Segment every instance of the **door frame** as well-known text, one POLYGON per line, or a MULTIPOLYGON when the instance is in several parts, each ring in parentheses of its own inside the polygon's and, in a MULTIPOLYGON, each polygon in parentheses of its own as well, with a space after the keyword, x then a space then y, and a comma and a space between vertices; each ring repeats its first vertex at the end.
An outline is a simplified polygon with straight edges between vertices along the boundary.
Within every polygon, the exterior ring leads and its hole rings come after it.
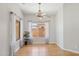
MULTIPOLYGON (((41 22, 37 21, 33 21, 34 24, 35 23, 48 23, 48 38, 44 38, 46 39, 46 44, 48 44, 50 39, 50 21, 48 21, 50 20, 41 22)), ((32 28, 32 21, 29 21, 28 20, 28 25, 29 23, 30 22, 31 23, 30 26, 31 26, 30 29, 31 29, 32 28)), ((32 40, 32 35, 31 38, 32 40)), ((30 30, 28 30, 30 31, 32 30, 30 30)), ((30 35, 31 35, 31 34, 30 33, 30 35)))
POLYGON ((10 14, 10 25, 9 23, 10 31, 10 36, 9 34, 10 38, 10 50, 9 48, 10 52, 9 55, 12 56, 16 56, 16 49, 15 51, 16 45, 16 17, 19 17, 20 18, 19 22, 20 20, 20 39, 18 40, 19 42, 19 48, 18 49, 22 47, 21 36, 22 32, 21 27, 22 29, 22 23, 21 25, 22 22, 20 17, 16 15, 17 14, 11 11, 10 14))

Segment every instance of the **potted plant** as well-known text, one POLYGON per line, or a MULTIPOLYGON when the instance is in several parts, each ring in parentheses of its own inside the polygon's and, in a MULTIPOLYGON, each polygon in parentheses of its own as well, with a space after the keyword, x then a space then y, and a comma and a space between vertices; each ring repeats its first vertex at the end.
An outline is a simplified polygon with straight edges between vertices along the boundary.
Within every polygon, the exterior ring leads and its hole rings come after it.
POLYGON ((24 39, 25 45, 28 43, 29 39, 29 32, 28 31, 24 31, 24 39))

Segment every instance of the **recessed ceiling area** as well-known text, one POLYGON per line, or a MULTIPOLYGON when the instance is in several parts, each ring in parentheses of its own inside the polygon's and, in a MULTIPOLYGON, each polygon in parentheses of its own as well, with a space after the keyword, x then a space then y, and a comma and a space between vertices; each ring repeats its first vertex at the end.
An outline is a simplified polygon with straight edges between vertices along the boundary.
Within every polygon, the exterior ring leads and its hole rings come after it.
MULTIPOLYGON (((38 11, 38 6, 39 8, 38 3, 20 3, 19 5, 24 15, 35 15, 38 11)), ((49 16, 54 15, 55 15, 57 11, 61 4, 62 3, 41 3, 41 9, 45 14, 49 16)))

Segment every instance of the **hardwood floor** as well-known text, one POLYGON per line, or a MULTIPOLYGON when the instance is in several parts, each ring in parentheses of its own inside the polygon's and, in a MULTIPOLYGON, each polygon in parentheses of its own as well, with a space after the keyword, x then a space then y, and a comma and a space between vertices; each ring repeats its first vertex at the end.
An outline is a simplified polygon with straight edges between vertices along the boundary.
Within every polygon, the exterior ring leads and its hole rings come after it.
POLYGON ((64 51, 61 49, 55 44, 49 44, 51 45, 47 44, 49 45, 44 45, 40 44, 42 45, 26 45, 15 53, 17 54, 15 55, 20 56, 79 56, 79 54, 74 53, 66 51, 64 51))

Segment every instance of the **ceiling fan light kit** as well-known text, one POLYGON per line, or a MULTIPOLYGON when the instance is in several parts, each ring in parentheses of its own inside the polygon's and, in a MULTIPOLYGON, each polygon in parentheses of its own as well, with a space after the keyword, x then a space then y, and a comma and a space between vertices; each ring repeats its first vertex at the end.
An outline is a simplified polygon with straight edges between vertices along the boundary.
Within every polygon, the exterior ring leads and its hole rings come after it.
POLYGON ((45 13, 42 12, 41 7, 41 3, 38 3, 39 7, 38 12, 36 14, 37 17, 43 18, 45 14, 45 13))

